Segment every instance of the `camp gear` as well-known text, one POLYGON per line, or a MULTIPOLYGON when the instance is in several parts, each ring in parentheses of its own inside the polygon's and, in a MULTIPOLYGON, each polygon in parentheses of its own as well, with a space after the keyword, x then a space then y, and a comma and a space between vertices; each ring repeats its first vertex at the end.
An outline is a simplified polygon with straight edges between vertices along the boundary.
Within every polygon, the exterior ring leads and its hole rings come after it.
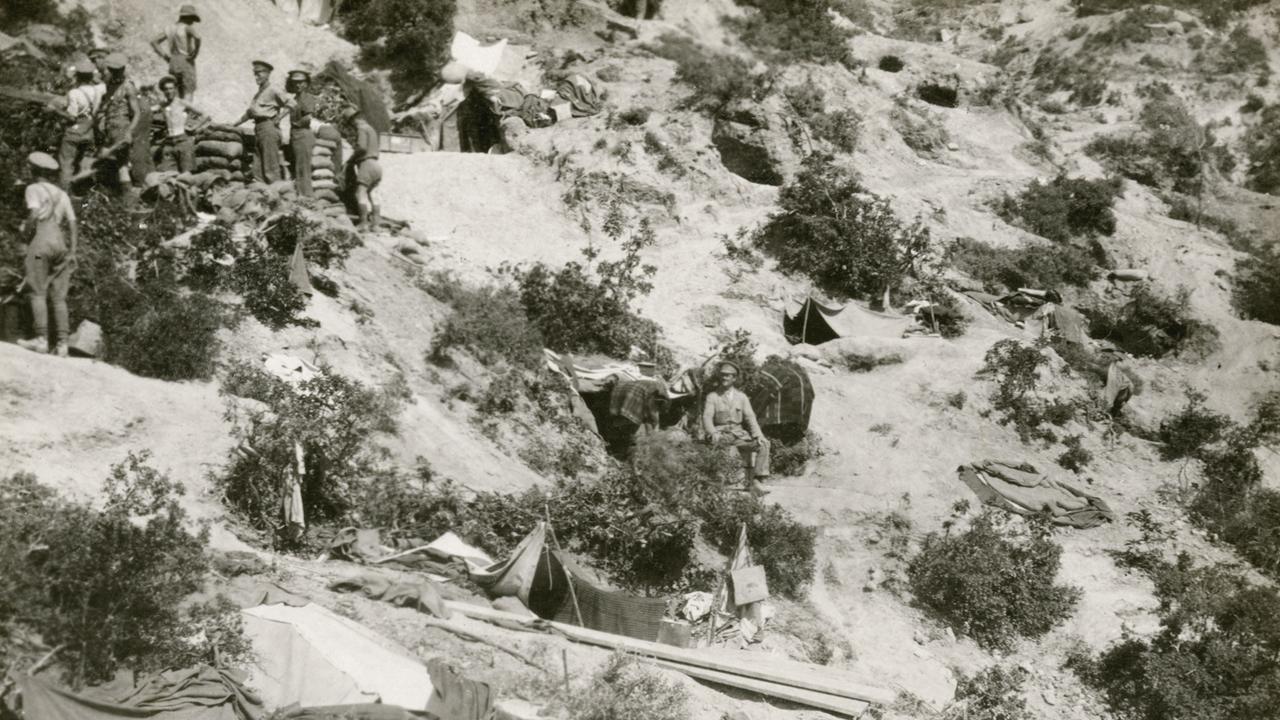
POLYGON ((460 84, 466 81, 467 68, 456 61, 451 61, 442 67, 439 74, 442 82, 450 84, 460 84))
POLYGON ((183 4, 179 10, 179 19, 190 18, 199 21, 200 17, 194 6, 190 4, 183 4))
POLYGON ((791 300, 783 310, 783 329, 786 339, 792 344, 804 343, 816 345, 844 337, 852 337, 861 335, 898 336, 914 322, 907 318, 876 312, 853 303, 841 306, 807 295, 802 300, 791 300))
POLYGON ((790 441, 800 439, 808 429, 815 395, 814 388, 806 370, 791 360, 773 357, 763 363, 754 377, 750 400, 758 423, 763 433, 768 437, 790 441))
POLYGON ((1105 386, 1103 390, 1103 408, 1113 417, 1118 416, 1126 402, 1132 397, 1133 385, 1129 378, 1121 371, 1119 362, 1113 362, 1108 366, 1105 386))
POLYGON ((450 720, 492 720, 494 711, 493 706, 497 693, 486 683, 469 679, 444 657, 433 657, 426 663, 432 686, 432 693, 425 708, 430 716, 450 720))
POLYGON ((660 626, 657 643, 683 648, 689 647, 692 643, 692 627, 686 621, 664 619, 660 626))
POLYGON ((733 597, 736 605, 746 605, 767 599, 769 595, 764 569, 760 566, 749 566, 732 570, 730 576, 733 589, 733 597))
POLYGON ((48 171, 56 171, 60 168, 58 162, 51 156, 43 152, 38 151, 30 153, 27 157, 28 163, 34 167, 48 171))
POLYGON ((234 669, 218 669, 202 664, 179 670, 170 670, 143 678, 135 690, 120 698, 103 698, 101 694, 81 695, 59 688, 38 677, 19 675, 17 681, 23 700, 22 715, 29 720, 68 718, 80 720, 122 720, 128 718, 153 718, 157 720, 253 720, 263 715, 262 703, 246 685, 245 673, 234 669))
POLYGON ((379 89, 366 81, 355 78, 339 61, 331 60, 320 73, 317 73, 317 79, 327 77, 337 83, 347 104, 358 108, 366 121, 379 133, 389 132, 391 128, 391 118, 379 89))
POLYGON ((75 331, 68 340, 69 349, 74 350, 81 355, 89 357, 97 357, 101 351, 102 341, 102 333, 99 325, 89 320, 82 320, 75 331))
POLYGON ((1130 282, 1142 281, 1148 279, 1148 275, 1147 271, 1139 269, 1120 269, 1109 272, 1107 276, 1108 280, 1117 281, 1115 280, 1130 282))
POLYGON ((1053 524, 1085 529, 1116 520, 1116 515, 1104 500, 1071 484, 1040 474, 1035 467, 1027 463, 1014 463, 988 460, 958 467, 959 478, 986 504, 1022 515, 1048 515, 1053 524))
POLYGON ((447 620, 450 616, 438 589, 432 582, 424 578, 400 581, 377 572, 366 572, 355 576, 337 580, 329 584, 329 589, 341 592, 357 592, 370 599, 378 600, 402 607, 408 607, 447 620))
POLYGON ((556 95, 568 103, 571 117, 582 117, 596 115, 603 109, 603 103, 595 87, 589 79, 582 75, 576 73, 569 76, 556 85, 556 95))
POLYGON ((615 384, 610 397, 610 414, 624 418, 637 425, 658 425, 660 421, 659 403, 669 398, 665 382, 658 379, 645 378, 637 381, 620 381, 615 384))

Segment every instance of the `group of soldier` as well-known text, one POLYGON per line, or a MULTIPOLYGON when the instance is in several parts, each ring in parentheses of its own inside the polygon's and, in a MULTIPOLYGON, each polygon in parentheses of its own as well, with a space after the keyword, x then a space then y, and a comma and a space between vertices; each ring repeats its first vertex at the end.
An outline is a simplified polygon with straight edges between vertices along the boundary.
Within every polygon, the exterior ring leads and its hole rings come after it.
MULTIPOLYGON (((147 175, 155 169, 195 172, 195 134, 211 122, 210 116, 192 104, 197 85, 196 64, 202 42, 195 25, 201 20, 194 6, 183 5, 177 21, 151 43, 153 48, 167 61, 169 74, 158 81, 159 99, 154 106, 127 77, 127 62, 121 54, 96 47, 69 69, 74 79, 61 112, 65 126, 57 158, 40 151, 27 156, 33 179, 24 192, 29 215, 24 229, 30 239, 25 259, 25 285, 30 292, 35 338, 18 342, 28 349, 66 356, 68 336, 67 296, 75 263, 79 227, 68 192, 82 171, 125 189, 144 187, 147 175), (162 114, 165 134, 160 143, 160 163, 156 169, 151 140, 153 114, 162 114), (50 306, 55 333, 51 343, 48 332, 50 306)), ((258 88, 250 105, 235 125, 253 121, 255 138, 252 170, 255 181, 269 183, 284 180, 280 123, 288 119, 294 181, 299 196, 313 197, 311 162, 315 139, 311 122, 318 106, 308 71, 296 70, 288 73, 285 95, 271 85, 272 64, 257 59, 251 63, 258 88)), ((355 107, 347 107, 340 114, 354 140, 354 150, 346 168, 363 228, 377 228, 381 216, 371 194, 381 181, 378 134, 355 107)))

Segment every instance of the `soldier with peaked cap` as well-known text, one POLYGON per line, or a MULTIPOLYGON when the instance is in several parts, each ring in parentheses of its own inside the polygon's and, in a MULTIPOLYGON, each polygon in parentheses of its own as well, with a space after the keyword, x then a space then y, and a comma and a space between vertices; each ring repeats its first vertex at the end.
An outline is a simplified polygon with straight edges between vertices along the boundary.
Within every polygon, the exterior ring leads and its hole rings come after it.
POLYGON ((749 400, 745 394, 735 386, 740 373, 738 364, 725 360, 717 363, 714 386, 705 393, 702 421, 702 428, 708 442, 722 446, 731 446, 737 449, 742 458, 744 469, 744 486, 753 493, 762 495, 765 491, 759 482, 770 474, 770 442, 763 434, 749 400))
POLYGON ((55 337, 54 352, 62 357, 67 355, 68 323, 67 299, 78 240, 78 225, 72 204, 66 192, 52 181, 59 169, 58 162, 44 152, 34 152, 27 157, 34 180, 23 193, 29 216, 23 224, 23 236, 29 238, 25 261, 25 281, 31 292, 31 305, 36 338, 28 340, 20 340, 18 345, 39 352, 48 352, 49 304, 52 303, 55 337))
POLYGON ((105 62, 110 53, 109 49, 102 47, 94 47, 87 52, 87 56, 97 71, 97 82, 101 84, 105 84, 108 73, 105 62))
POLYGON ((313 197, 311 155, 315 144, 315 137, 311 127, 312 119, 317 108, 317 99, 310 89, 310 75, 306 71, 294 70, 288 74, 286 82, 286 91, 294 95, 290 107, 290 146, 295 185, 299 195, 303 197, 313 197))
POLYGON ((270 75, 274 68, 271 64, 263 60, 256 60, 251 63, 258 87, 250 106, 235 124, 239 125, 253 119, 256 145, 253 163, 253 171, 256 181, 270 183, 282 180, 281 155, 281 135, 278 122, 288 113, 288 101, 282 94, 270 85, 270 75))
POLYGON ((73 69, 75 76, 75 86, 68 91, 66 109, 62 113, 68 122, 64 130, 59 152, 60 183, 63 188, 69 188, 73 176, 78 172, 83 161, 91 159, 94 153, 94 119, 105 91, 104 87, 95 83, 95 68, 86 57, 76 62, 73 69))
POLYGON ((349 125, 354 134, 353 153, 348 163, 348 185, 353 186, 359 213, 358 225, 365 230, 376 230, 380 222, 380 208, 374 200, 373 192, 381 182, 382 170, 378 161, 380 145, 378 132, 367 122, 358 108, 349 107, 342 110, 342 120, 349 125))
POLYGON ((139 136, 144 117, 140 107, 136 87, 125 76, 126 60, 119 53, 112 53, 106 58, 107 78, 106 89, 99 107, 97 132, 98 136, 98 156, 107 161, 108 181, 124 183, 123 171, 129 162, 135 137, 139 136), (113 169, 117 177, 110 177, 113 169))
POLYGON ((196 89, 196 69, 195 62, 200 50, 202 41, 194 25, 201 20, 194 6, 187 4, 180 8, 177 21, 151 42, 152 48, 164 59, 168 62, 169 74, 176 80, 180 98, 191 99, 196 89))

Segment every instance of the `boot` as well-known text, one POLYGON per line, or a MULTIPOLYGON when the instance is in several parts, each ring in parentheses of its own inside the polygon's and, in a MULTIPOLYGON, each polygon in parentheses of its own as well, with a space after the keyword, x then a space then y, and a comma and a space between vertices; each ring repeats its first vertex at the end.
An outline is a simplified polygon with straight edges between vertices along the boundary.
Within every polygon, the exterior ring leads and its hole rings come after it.
POLYGON ((43 354, 48 353, 48 346, 47 342, 40 338, 32 338, 28 339, 20 339, 16 342, 19 346, 31 351, 43 354))
POLYGON ((69 351, 68 343, 65 340, 57 343, 53 351, 53 354, 59 357, 68 357, 69 351))

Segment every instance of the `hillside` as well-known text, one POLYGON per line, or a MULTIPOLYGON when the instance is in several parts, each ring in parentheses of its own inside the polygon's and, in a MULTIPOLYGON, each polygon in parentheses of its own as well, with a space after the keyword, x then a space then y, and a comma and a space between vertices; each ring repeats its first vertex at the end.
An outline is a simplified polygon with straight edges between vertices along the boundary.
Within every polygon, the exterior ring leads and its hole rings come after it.
MULTIPOLYGON (((689 106, 690 88, 661 50, 665 37, 681 37, 761 62, 722 19, 748 14, 729 0, 668 0, 635 37, 607 32, 602 9, 565 28, 520 21, 511 7, 551 3, 459 2, 459 26, 477 36, 513 36, 528 52, 521 76, 538 77, 540 61, 590 77, 608 91, 605 112, 522 133, 512 154, 384 153, 383 213, 408 224, 407 233, 369 235, 341 269, 328 273, 339 292, 313 295, 304 314, 319 325, 273 330, 252 319, 221 335, 223 362, 280 353, 302 357, 372 386, 398 385, 405 397, 395 433, 378 438, 397 468, 426 459, 435 473, 472 492, 516 492, 554 482, 521 455, 530 431, 515 419, 488 430, 474 398, 497 377, 477 361, 439 367, 427 358, 451 308, 424 288, 444 274, 471 285, 509 282, 504 265, 577 262, 588 245, 618 258, 602 226, 609 200, 620 196, 628 218, 648 218, 657 239, 641 256, 655 267, 652 291, 636 299, 638 313, 658 323, 681 368, 698 365, 737 330, 749 331, 760 356, 794 357, 810 373, 816 394, 811 426, 826 451, 797 475, 770 480, 766 497, 817 529, 814 578, 802 600, 778 600, 780 620, 753 651, 806 659, 814 636, 843 651, 831 662, 872 683, 924 701, 894 709, 897 717, 932 717, 953 699, 958 678, 995 664, 1029 670, 1023 694, 1034 717, 1050 720, 1109 718, 1101 696, 1062 665, 1081 646, 1096 653, 1129 636, 1158 632, 1160 600, 1150 577, 1117 564, 1112 553, 1142 536, 1126 515, 1144 511, 1172 532, 1164 551, 1206 564, 1244 563, 1236 552, 1192 523, 1184 506, 1196 466, 1163 460, 1155 431, 1185 404, 1187 389, 1203 391, 1207 407, 1244 423, 1258 397, 1280 389, 1280 327, 1239 317, 1231 301, 1241 244, 1222 227, 1170 218, 1174 193, 1126 179, 1114 206, 1115 232, 1095 238, 1112 268, 1141 268, 1160 289, 1189 289, 1189 316, 1217 330, 1217 343, 1203 352, 1122 359, 1140 387, 1125 409, 1129 431, 1109 436, 1107 423, 1073 418, 1057 435, 1078 435, 1093 459, 1078 475, 1058 465, 1062 443, 1025 443, 991 412, 996 383, 981 371, 987 350, 1002 339, 1036 337, 953 292, 970 321, 961 337, 902 336, 913 320, 900 308, 847 307, 861 333, 816 348, 788 344, 780 321, 789 301, 816 289, 811 279, 779 272, 772 260, 750 269, 726 253, 725 240, 756 230, 778 207, 780 187, 744 179, 721 116, 689 106), (1105 498, 1120 520, 1100 527, 1054 533, 1063 550, 1059 581, 1081 588, 1080 600, 1065 623, 996 653, 931 617, 907 593, 880 580, 905 573, 896 538, 912 546, 956 519, 957 502, 973 507, 956 527, 967 527, 980 502, 957 477, 956 467, 985 459, 1023 460, 1105 498), (897 354, 901 361, 861 373, 841 368, 842 354, 897 354), (647 110, 639 124, 616 119, 633 108, 647 110)), ((1001 200, 1061 174, 1096 180, 1113 174, 1086 146, 1096 139, 1139 130, 1148 84, 1160 80, 1236 160, 1213 171, 1202 208, 1268 245, 1280 218, 1274 196, 1247 190, 1243 137, 1256 120, 1239 109, 1248 94, 1280 103, 1280 85, 1260 81, 1280 59, 1280 0, 1250 6, 1238 19, 1265 47, 1258 65, 1229 72, 1205 71, 1203 57, 1228 36, 1181 9, 1134 25, 1123 12, 1077 17, 1069 2, 1050 0, 995 3, 852 0, 839 23, 852 28, 846 63, 773 62, 770 93, 748 105, 768 122, 748 133, 784 183, 801 171, 801 148, 783 88, 819 87, 828 109, 852 109, 860 118, 856 150, 835 155, 904 220, 919 219, 936 242, 938 259, 965 237, 1007 250, 1042 243, 999 211, 1001 200), (1107 100, 1086 105, 1073 94, 1081 78, 1104 79, 1107 100), (958 91, 955 108, 925 102, 919 89, 937 84, 958 91), (1069 57, 1077 66, 1047 72, 1037 60, 1069 57), (1116 26, 1136 34, 1126 40, 1106 39, 1116 26), (881 69, 886 55, 902 60, 901 70, 881 69)), ((40 356, 0 345, 0 464, 90 500, 113 463, 144 449, 187 490, 183 503, 195 520, 212 522, 216 550, 255 549, 300 591, 329 606, 340 602, 322 586, 348 567, 257 547, 217 497, 209 478, 234 447, 219 379, 175 383, 138 377, 101 362, 40 356)), ((250 98, 247 58, 263 56, 281 69, 353 57, 356 49, 324 28, 289 26, 267 0, 223 0, 205 5, 200 102, 231 118, 250 98)), ((86 5, 120 32, 129 55, 150 76, 160 67, 145 45, 172 3, 130 0, 86 5)), ((360 598, 345 600, 359 617, 412 650, 432 642, 482 666, 477 646, 415 626, 416 614, 360 598)), ((700 720, 740 709, 753 718, 822 716, 685 680, 700 720)), ((1057 398, 1095 398, 1085 380, 1051 350, 1041 384, 1057 398)), ((1134 287, 1100 277, 1063 292, 1069 305, 1124 304, 1134 287)), ((1280 462, 1271 450, 1258 450, 1266 487, 1280 489, 1280 462)), ((471 630, 529 647, 528 637, 471 621, 471 630)), ((576 648, 574 667, 601 664, 604 652, 576 648)), ((976 281, 949 267, 944 274, 956 287, 976 281)))

